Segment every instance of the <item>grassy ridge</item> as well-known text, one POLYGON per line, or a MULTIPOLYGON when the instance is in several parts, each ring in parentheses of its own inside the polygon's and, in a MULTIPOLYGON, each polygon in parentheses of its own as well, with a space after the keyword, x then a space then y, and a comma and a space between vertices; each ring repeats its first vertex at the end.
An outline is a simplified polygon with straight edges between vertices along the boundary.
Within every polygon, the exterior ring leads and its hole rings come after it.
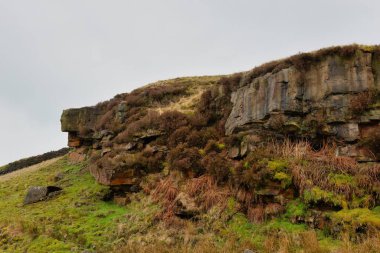
POLYGON ((65 155, 69 152, 69 148, 63 148, 61 149, 56 151, 52 151, 45 153, 41 155, 34 156, 16 161, 8 164, 4 166, 0 167, 0 175, 3 175, 17 170, 37 164, 42 162, 48 160, 65 155))

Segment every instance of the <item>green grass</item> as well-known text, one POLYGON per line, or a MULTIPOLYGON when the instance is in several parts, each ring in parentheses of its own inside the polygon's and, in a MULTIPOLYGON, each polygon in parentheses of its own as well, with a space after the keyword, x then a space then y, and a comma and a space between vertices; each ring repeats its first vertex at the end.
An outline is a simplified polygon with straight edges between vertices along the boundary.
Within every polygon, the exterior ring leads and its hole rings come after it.
MULTIPOLYGON (((136 211, 135 209, 121 207, 101 200, 102 196, 107 192, 107 187, 97 184, 91 175, 84 169, 84 165, 69 165, 65 159, 61 159, 56 163, 40 170, 40 171, 20 177, 1 183, 0 188, 0 252, 80 252, 86 249, 96 250, 96 252, 109 252, 117 242, 117 224, 126 222, 126 214, 136 211), (33 185, 56 185, 63 188, 63 192, 52 199, 30 205, 22 206, 23 199, 27 191, 28 187, 33 185), (59 172, 63 173, 65 178, 54 184, 53 177, 59 172)), ((140 216, 145 214, 139 210, 140 216)))
POLYGON ((336 186, 341 187, 339 186, 349 185, 356 186, 356 182, 354 177, 350 175, 344 174, 340 174, 330 173, 328 176, 330 183, 331 183, 336 186))
POLYGON ((380 216, 379 207, 374 208, 376 209, 371 210, 366 208, 344 209, 338 212, 332 214, 332 218, 333 218, 335 222, 342 222, 353 229, 364 225, 369 226, 375 227, 376 228, 380 228, 380 216))
MULTIPOLYGON (((85 164, 70 165, 64 157, 54 164, 37 171, 0 183, 0 248, 0 252, 30 252, 34 253, 57 252, 82 252, 86 250, 93 252, 118 252, 126 243, 135 242, 138 246, 142 242, 149 244, 160 242, 160 236, 169 232, 173 229, 154 219, 161 207, 151 201, 149 196, 142 193, 131 194, 131 203, 124 207, 100 200, 108 190, 108 187, 97 184, 87 170, 85 164), (63 188, 63 192, 50 200, 23 206, 23 199, 29 187, 35 185, 55 185, 63 188), (64 177, 59 182, 54 182, 54 176, 58 173, 63 173, 64 177)), ((304 196, 306 204, 301 197, 288 203, 285 212, 278 217, 258 224, 253 223, 241 212, 239 203, 232 197, 228 198, 225 210, 214 208, 192 223, 191 227, 195 227, 194 231, 198 231, 193 238, 201 239, 207 235, 207 240, 222 248, 232 240, 239 245, 249 244, 254 245, 255 249, 264 250, 266 239, 275 236, 288 236, 288 238, 297 238, 311 230, 304 224, 294 224, 290 221, 297 217, 308 216, 308 202, 316 202, 322 199, 332 202, 337 196, 318 188, 313 188, 304 196)), ((331 212, 330 216, 335 223, 342 223, 353 228, 366 224, 375 227, 380 227, 380 206, 371 210, 365 208, 347 209, 336 212, 331 212)), ((321 230, 315 230, 321 247, 330 250, 337 248, 342 242, 330 237, 321 230)), ((285 163, 273 162, 270 166, 276 171, 285 170, 285 163)), ((186 228, 176 228, 175 235, 179 238, 183 238, 186 234, 186 228)), ((336 182, 345 181, 350 181, 349 178, 338 176, 336 182)), ((181 239, 175 243, 182 244, 181 239)), ((296 243, 294 247, 301 246, 296 243)))
POLYGON ((288 203, 284 217, 289 218, 303 217, 306 215, 307 211, 307 205, 299 200, 299 198, 288 203))
POLYGON ((303 194, 303 198, 306 203, 314 203, 323 202, 329 204, 333 206, 342 207, 346 207, 347 205, 344 196, 336 194, 333 192, 323 190, 316 186, 309 189, 311 190, 306 190, 303 194))

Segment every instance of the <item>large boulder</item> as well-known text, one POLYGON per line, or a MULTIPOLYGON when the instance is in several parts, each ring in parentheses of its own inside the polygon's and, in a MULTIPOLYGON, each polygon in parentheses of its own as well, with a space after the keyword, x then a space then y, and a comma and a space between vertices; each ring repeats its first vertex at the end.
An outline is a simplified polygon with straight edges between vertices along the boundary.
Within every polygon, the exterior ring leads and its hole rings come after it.
POLYGON ((62 132, 79 132, 81 128, 88 127, 88 128, 92 128, 95 124, 95 122, 97 118, 101 113, 101 111, 95 107, 82 107, 84 108, 79 108, 64 110, 61 116, 61 128, 62 132))
POLYGON ((29 188, 27 194, 24 199, 24 205, 30 204, 45 200, 55 195, 62 190, 60 187, 54 186, 33 186, 29 188))

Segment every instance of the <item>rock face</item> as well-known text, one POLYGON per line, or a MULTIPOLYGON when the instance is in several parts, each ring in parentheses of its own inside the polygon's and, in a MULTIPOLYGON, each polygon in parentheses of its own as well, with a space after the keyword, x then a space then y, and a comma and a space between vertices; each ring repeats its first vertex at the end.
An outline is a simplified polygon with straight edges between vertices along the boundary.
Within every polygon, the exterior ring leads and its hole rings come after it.
POLYGON ((68 146, 76 148, 81 146, 85 142, 92 138, 91 133, 79 133, 84 131, 82 129, 90 129, 94 126, 97 119, 103 112, 95 107, 84 107, 84 108, 64 110, 61 117, 61 128, 62 132, 69 132, 68 141, 68 146), (83 135, 80 137, 79 135, 83 135))
MULTIPOLYGON (((335 55, 329 56, 322 61, 306 66, 304 70, 300 70, 293 66, 280 70, 275 73, 268 73, 250 80, 243 77, 238 90, 231 95, 233 107, 225 126, 227 134, 248 130, 254 132, 259 132, 263 129, 270 130, 300 137, 314 138, 328 136, 334 136, 345 143, 350 144, 356 144, 362 139, 365 129, 377 129, 380 121, 380 105, 369 106, 370 102, 362 101, 379 92, 380 88, 380 82, 376 75, 379 64, 371 52, 359 51, 353 57, 345 58, 335 55), (354 106, 366 105, 358 116, 358 109, 354 106)), ((367 160, 372 157, 361 157, 358 146, 348 155, 367 160)), ((249 71, 244 75, 249 77, 249 71)))
MULTIPOLYGON (((150 112, 163 113, 162 108, 195 108, 202 94, 211 96, 204 109, 196 112, 199 114, 214 115, 214 121, 208 119, 206 124, 200 120, 195 124, 196 132, 203 127, 203 131, 212 124, 217 124, 222 136, 224 127, 226 137, 239 135, 239 142, 234 142, 232 146, 227 146, 226 156, 233 160, 240 160, 268 139, 283 139, 287 137, 294 139, 307 139, 313 142, 333 142, 337 145, 336 154, 340 156, 349 156, 363 162, 380 160, 379 148, 380 132, 380 49, 373 51, 357 47, 354 52, 347 55, 332 51, 322 57, 312 57, 301 64, 291 61, 258 73, 256 69, 242 73, 236 84, 228 89, 222 84, 220 77, 204 77, 196 79, 196 85, 189 88, 190 79, 175 79, 172 84, 147 86, 128 94, 121 94, 110 100, 94 106, 62 111, 61 126, 63 132, 68 132, 68 146, 75 148, 69 157, 74 161, 81 161, 87 157, 91 159, 90 171, 97 181, 105 185, 116 186, 137 185, 144 175, 162 170, 167 160, 167 154, 177 145, 184 141, 190 142, 198 135, 184 136, 174 136, 170 148, 166 129, 157 126, 158 117, 150 112), (198 92, 197 87, 203 87, 202 92, 198 92), (180 105, 172 101, 184 101, 180 105), (219 121, 215 123, 215 116, 219 121)), ((183 119, 170 116, 164 120, 180 125, 185 133, 186 126, 180 124, 183 119)), ((197 147, 192 154, 196 157, 201 147, 197 147)))
POLYGON ((93 125, 97 118, 101 113, 100 111, 95 108, 97 107, 83 107, 85 108, 72 109, 64 110, 61 117, 61 130, 64 132, 77 132, 79 131, 81 126, 84 127, 84 126, 93 125))

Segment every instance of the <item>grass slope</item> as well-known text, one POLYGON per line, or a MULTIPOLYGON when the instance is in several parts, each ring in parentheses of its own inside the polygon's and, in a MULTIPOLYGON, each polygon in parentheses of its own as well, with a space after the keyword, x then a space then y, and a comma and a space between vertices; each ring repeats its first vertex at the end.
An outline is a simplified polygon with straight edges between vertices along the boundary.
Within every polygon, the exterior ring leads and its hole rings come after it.
MULTIPOLYGON (((375 236, 357 246, 344 238, 333 239, 320 230, 309 230, 305 224, 294 224, 290 222, 291 217, 302 215, 306 210, 304 204, 297 200, 289 204, 285 213, 279 217, 260 224, 251 223, 245 215, 239 212, 236 200, 232 197, 228 199, 226 208, 221 210, 214 207, 195 221, 185 220, 169 225, 156 220, 155 216, 162 210, 158 204, 153 203, 150 196, 143 193, 131 194, 131 203, 124 207, 100 200, 108 191, 107 187, 98 185, 86 169, 86 164, 70 165, 65 157, 56 162, 32 173, 27 173, 0 183, 0 252, 25 252, 29 253, 72 252, 131 252, 240 252, 247 248, 254 249, 258 252, 378 252, 380 248, 380 236, 375 236), (56 185, 63 188, 63 192, 50 200, 25 206, 22 203, 27 190, 31 185, 56 185), (55 176, 60 172, 64 178, 55 183, 55 176)), ((357 224, 370 223, 380 224, 380 213, 376 207, 373 211, 362 209, 342 210, 331 215, 349 224, 354 220, 357 224)))
POLYGON ((6 181, 0 184, 0 252, 80 252, 84 249, 93 249, 97 252, 107 252, 112 246, 116 239, 116 220, 122 220, 127 210, 116 205, 100 201, 107 189, 97 184, 89 173, 83 170, 83 165, 69 165, 65 158, 36 172, 6 181), (28 188, 32 185, 58 185, 64 189, 61 194, 46 202, 41 202, 25 206, 21 204, 28 188), (63 173, 64 177, 61 181, 54 183, 54 176, 58 173, 63 173))

